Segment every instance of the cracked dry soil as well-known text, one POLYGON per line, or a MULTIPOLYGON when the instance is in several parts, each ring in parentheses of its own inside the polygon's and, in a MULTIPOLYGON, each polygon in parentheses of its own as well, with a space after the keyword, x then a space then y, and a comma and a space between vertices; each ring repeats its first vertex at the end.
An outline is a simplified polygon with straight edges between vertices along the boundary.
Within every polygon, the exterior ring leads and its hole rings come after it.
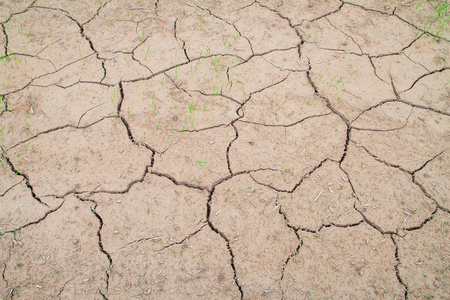
POLYGON ((450 299, 449 149, 450 141, 450 39, 448 2, 441 0, 298 0, 219 1, 197 0, 96 1, 0 0, 0 147, 0 295, 5 299, 450 299))

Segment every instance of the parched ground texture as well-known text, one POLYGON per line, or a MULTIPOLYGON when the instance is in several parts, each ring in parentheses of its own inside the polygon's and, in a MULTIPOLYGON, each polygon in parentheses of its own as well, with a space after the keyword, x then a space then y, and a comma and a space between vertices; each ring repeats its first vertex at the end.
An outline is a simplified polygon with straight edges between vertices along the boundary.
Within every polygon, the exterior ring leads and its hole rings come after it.
POLYGON ((222 0, 108 0, 35 0, 0 0, 0 273, 0 295, 5 299, 450 299, 450 171, 450 57, 449 2, 441 0, 222 0))

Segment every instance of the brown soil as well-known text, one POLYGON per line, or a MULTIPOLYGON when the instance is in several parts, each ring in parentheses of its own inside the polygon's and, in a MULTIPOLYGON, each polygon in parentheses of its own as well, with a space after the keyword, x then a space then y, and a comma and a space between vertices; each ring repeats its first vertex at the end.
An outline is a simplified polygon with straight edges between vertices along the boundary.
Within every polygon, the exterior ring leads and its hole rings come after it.
POLYGON ((0 2, 0 296, 6 299, 450 299, 450 156, 450 56, 449 3, 441 0, 319 0, 244 0, 161 0, 137 1, 4 0, 0 2))

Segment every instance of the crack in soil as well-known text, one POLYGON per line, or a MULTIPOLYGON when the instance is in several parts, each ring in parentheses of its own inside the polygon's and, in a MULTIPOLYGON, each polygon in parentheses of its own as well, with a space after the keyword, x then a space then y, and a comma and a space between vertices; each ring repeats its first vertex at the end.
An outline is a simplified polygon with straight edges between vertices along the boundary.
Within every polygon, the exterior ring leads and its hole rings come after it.
POLYGON ((352 141, 355 145, 357 147, 364 149, 368 155, 369 154, 372 157, 377 161, 389 167, 397 169, 409 175, 413 175, 411 174, 413 173, 405 169, 399 165, 393 164, 386 161, 380 158, 376 155, 371 152, 364 146, 356 143, 357 142, 352 141))
MULTIPOLYGON (((109 262, 109 266, 105 272, 106 276, 106 291, 108 291, 109 290, 110 272, 112 269, 114 265, 113 266, 113 261, 109 253, 104 249, 103 244, 101 233, 103 226, 104 225, 103 220, 100 215, 96 212, 96 209, 98 205, 94 200, 81 198, 83 197, 76 196, 80 201, 85 202, 90 202, 94 204, 94 205, 93 209, 92 206, 90 209, 99 222, 99 227, 97 231, 98 243, 99 250, 106 256, 109 262)), ((102 293, 100 289, 99 288, 99 293, 104 297, 102 298, 106 298, 104 294, 102 293)))
POLYGON ((308 21, 313 22, 315 22, 313 21, 319 20, 323 18, 325 18, 340 11, 346 3, 347 2, 341 1, 342 2, 340 6, 335 10, 318 17, 308 21))
MULTIPOLYGON (((205 224, 202 226, 196 231, 190 234, 184 238, 180 241, 169 244, 158 250, 156 251, 162 251, 175 245, 179 245, 184 243, 186 241, 193 236, 194 236, 201 231, 202 231, 203 228, 209 224, 205 224)), ((143 240, 150 240, 148 239, 140 239, 143 240)))
POLYGON ((235 138, 231 140, 227 148, 226 153, 226 157, 228 170, 232 178, 233 175, 233 172, 231 168, 231 165, 229 155, 230 150, 233 143, 239 138, 239 134, 237 129, 233 122, 231 125, 233 128, 235 132, 235 138))
POLYGON ((3 57, 6 57, 8 52, 8 36, 6 32, 6 28, 4 23, 0 23, 1 25, 2 31, 5 37, 4 49, 4 53, 3 57))
POLYGON ((5 190, 1 195, 0 193, 0 197, 4 197, 7 193, 15 187, 21 184, 23 180, 21 181, 16 183, 10 187, 5 190))
POLYGON ((210 219, 211 211, 212 196, 215 190, 215 185, 209 193, 209 195, 207 203, 207 223, 210 229, 220 236, 226 242, 228 251, 229 251, 231 258, 231 259, 230 263, 234 273, 234 282, 237 287, 238 287, 241 297, 242 300, 244 299, 244 293, 242 287, 239 282, 237 277, 237 273, 235 265, 235 256, 232 249, 230 245, 230 241, 227 236, 215 227, 212 223, 210 219))
POLYGON ((32 225, 37 224, 46 219, 48 215, 49 215, 57 211, 61 208, 65 201, 63 200, 60 205, 59 205, 53 209, 48 210, 42 217, 36 220, 23 225, 13 230, 10 230, 3 232, 0 233, 0 237, 3 236, 8 233, 14 233, 17 231, 19 231, 32 225))
POLYGON ((168 179, 173 183, 178 186, 184 186, 195 189, 200 190, 206 191, 210 192, 210 191, 209 187, 201 186, 189 183, 190 182, 183 181, 179 181, 177 180, 172 176, 168 174, 162 173, 155 171, 152 170, 150 173, 151 174, 168 179))
POLYGON ((411 108, 411 110, 403 125, 399 127, 388 129, 381 129, 365 128, 361 128, 353 126, 352 128, 355 130, 363 131, 378 132, 387 132, 400 130, 404 128, 408 125, 409 118, 411 117, 413 110, 413 108, 411 108))
MULTIPOLYGON (((416 25, 404 19, 400 16, 395 13, 396 9, 396 7, 392 13, 392 15, 396 16, 398 19, 408 24, 414 28, 422 33, 434 38, 437 37, 448 42, 450 42, 450 40, 446 38, 441 35, 435 34, 433 34, 427 30, 423 29, 416 25)), ((431 24, 430 22, 430 28, 432 24, 433 26, 433 20, 431 24)), ((436 22, 437 18, 437 16, 435 20, 436 22)), ((429 22, 425 23, 428 24, 428 23, 429 22)))
POLYGON ((439 209, 439 207, 437 204, 435 210, 431 213, 430 217, 424 220, 420 225, 407 228, 403 228, 407 231, 412 231, 422 229, 425 224, 434 219, 435 216, 439 209))
MULTIPOLYGON (((326 161, 332 161, 328 158, 326 158, 323 160, 315 166, 308 172, 301 177, 297 184, 295 184, 293 188, 290 190, 284 190, 276 188, 268 184, 261 182, 260 182, 254 178, 250 173, 250 175, 255 182, 261 185, 263 185, 277 192, 283 192, 291 194, 299 187, 300 187, 304 180, 310 178, 312 174, 318 170, 326 161)), ((283 171, 281 170, 273 170, 276 171, 283 171)))
POLYGON ((190 62, 191 60, 188 55, 187 51, 185 47, 186 44, 184 40, 183 40, 177 36, 177 23, 179 19, 177 17, 174 22, 174 35, 175 39, 179 42, 181 41, 182 42, 181 47, 183 50, 185 56, 188 61, 190 62))
MULTIPOLYGON (((450 210, 444 207, 433 197, 429 194, 425 187, 416 180, 415 175, 415 171, 412 175, 412 182, 420 188, 424 195, 434 202, 438 208, 448 213, 450 213, 450 210)), ((434 214, 437 212, 436 210, 432 213, 434 214)))
POLYGON ((307 120, 317 118, 331 115, 332 114, 331 112, 329 113, 321 114, 317 115, 313 115, 305 117, 301 119, 290 124, 275 124, 277 125, 272 124, 268 124, 251 121, 239 120, 237 121, 248 124, 253 124, 268 127, 282 127, 286 128, 295 126, 307 120))
MULTIPOLYGON (((401 91, 401 93, 407 92, 408 91, 412 89, 419 81, 428 76, 432 75, 436 73, 440 73, 442 72, 450 69, 450 67, 443 67, 443 68, 436 70, 431 71, 418 77, 412 84, 410 87, 405 90, 401 91)), ((442 113, 444 113, 443 111, 442 113)))
MULTIPOLYGON (((283 216, 284 222, 285 220, 285 225, 292 230, 293 230, 299 242, 298 246, 296 247, 295 251, 290 254, 284 263, 281 275, 280 282, 281 283, 284 277, 285 270, 287 266, 287 265, 292 258, 298 255, 300 249, 303 244, 303 241, 300 236, 297 229, 289 223, 289 220, 286 214, 282 209, 282 203, 278 202, 279 199, 277 195, 277 199, 275 203, 276 207, 279 206, 278 213, 283 216)), ((282 291, 282 295, 284 296, 284 294, 282 291)))
POLYGON ((312 69, 311 64, 309 58, 308 59, 308 69, 306 72, 308 81, 313 88, 316 96, 325 101, 326 105, 331 111, 342 119, 347 125, 349 130, 351 129, 351 125, 348 119, 340 112, 331 105, 331 103, 328 98, 327 98, 320 93, 318 87, 314 82, 311 76, 311 71, 312 69))
POLYGON ((405 290, 404 295, 405 299, 408 299, 408 286, 405 284, 400 275, 398 267, 401 263, 399 255, 399 250, 398 245, 394 238, 392 234, 390 234, 390 237, 395 247, 395 258, 397 262, 397 263, 395 266, 396 276, 399 282, 404 288, 405 290))
POLYGON ((75 279, 77 276, 75 276, 73 277, 67 281, 65 281, 62 287, 58 293, 57 296, 59 297, 64 290, 67 284, 68 283, 75 279))
POLYGON ((2 147, 2 155, 1 153, 2 160, 6 162, 6 163, 10 168, 13 173, 15 173, 15 176, 20 176, 24 178, 26 186, 30 191, 32 198, 36 200, 39 203, 49 208, 49 205, 44 202, 38 197, 34 191, 34 189, 30 182, 30 179, 28 175, 20 171, 14 167, 6 153, 2 147))

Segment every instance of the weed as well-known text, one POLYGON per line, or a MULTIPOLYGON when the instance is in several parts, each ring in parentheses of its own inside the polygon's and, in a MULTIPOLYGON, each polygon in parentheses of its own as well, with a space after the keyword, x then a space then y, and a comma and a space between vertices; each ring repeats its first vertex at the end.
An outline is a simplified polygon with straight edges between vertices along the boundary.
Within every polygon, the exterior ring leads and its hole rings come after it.
POLYGON ((334 79, 340 74, 336 74, 330 81, 330 83, 334 81, 334 79))
POLYGON ((195 164, 196 165, 200 165, 198 166, 203 167, 203 164, 206 164, 207 162, 196 161, 195 164))
POLYGON ((416 13, 414 12, 424 3, 422 2, 417 5, 416 6, 414 10, 413 9, 412 13, 416 13))

